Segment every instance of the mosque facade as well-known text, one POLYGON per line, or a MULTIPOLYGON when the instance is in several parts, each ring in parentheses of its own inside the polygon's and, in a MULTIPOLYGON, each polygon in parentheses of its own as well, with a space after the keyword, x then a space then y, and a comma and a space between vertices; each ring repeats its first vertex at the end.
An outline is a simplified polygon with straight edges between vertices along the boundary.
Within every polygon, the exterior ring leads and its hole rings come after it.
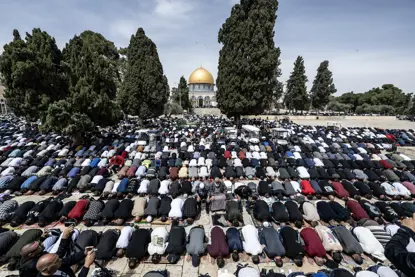
POLYGON ((196 108, 211 108, 217 106, 214 79, 211 73, 204 68, 201 67, 193 71, 188 80, 189 94, 190 99, 193 107, 196 108))

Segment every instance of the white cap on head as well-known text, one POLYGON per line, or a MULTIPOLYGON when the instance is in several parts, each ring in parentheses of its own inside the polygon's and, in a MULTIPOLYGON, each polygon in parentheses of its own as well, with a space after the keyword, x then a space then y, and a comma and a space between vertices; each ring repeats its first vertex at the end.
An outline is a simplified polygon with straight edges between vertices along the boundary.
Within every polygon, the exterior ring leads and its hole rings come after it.
POLYGON ((270 223, 266 221, 264 222, 263 223, 264 228, 265 227, 269 227, 270 225, 270 223))
POLYGON ((200 189, 203 189, 204 187, 204 183, 200 183, 199 186, 200 189))
POLYGON ((149 215, 146 219, 146 221, 150 223, 151 221, 152 223, 152 217, 150 216, 149 215))

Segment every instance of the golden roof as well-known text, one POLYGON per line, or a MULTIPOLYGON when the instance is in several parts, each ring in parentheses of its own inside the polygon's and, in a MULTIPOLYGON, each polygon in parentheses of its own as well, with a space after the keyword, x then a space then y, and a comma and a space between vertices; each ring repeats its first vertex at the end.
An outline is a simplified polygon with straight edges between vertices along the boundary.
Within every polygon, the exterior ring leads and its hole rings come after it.
POLYGON ((192 72, 192 73, 189 78, 188 83, 191 84, 209 84, 213 85, 214 83, 214 79, 211 73, 204 68, 202 67, 201 67, 192 72))

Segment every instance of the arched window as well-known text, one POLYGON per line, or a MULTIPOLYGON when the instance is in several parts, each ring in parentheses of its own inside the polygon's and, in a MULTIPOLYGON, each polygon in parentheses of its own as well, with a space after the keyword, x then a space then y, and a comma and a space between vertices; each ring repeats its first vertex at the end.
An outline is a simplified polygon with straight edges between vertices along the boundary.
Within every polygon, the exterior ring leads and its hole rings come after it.
POLYGON ((200 96, 198 98, 198 105, 196 106, 200 107, 203 107, 204 103, 203 102, 203 98, 204 97, 200 96))
POLYGON ((211 101, 209 96, 206 96, 204 99, 204 106, 206 107, 210 107, 211 105, 211 101))

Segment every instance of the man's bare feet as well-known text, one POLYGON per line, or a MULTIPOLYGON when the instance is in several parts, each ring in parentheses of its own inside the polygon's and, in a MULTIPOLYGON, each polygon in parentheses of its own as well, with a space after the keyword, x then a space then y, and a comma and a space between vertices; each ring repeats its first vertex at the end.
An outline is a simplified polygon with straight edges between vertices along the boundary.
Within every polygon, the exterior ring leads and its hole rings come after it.
POLYGON ((188 263, 191 259, 191 256, 190 255, 186 255, 186 260, 188 263))

